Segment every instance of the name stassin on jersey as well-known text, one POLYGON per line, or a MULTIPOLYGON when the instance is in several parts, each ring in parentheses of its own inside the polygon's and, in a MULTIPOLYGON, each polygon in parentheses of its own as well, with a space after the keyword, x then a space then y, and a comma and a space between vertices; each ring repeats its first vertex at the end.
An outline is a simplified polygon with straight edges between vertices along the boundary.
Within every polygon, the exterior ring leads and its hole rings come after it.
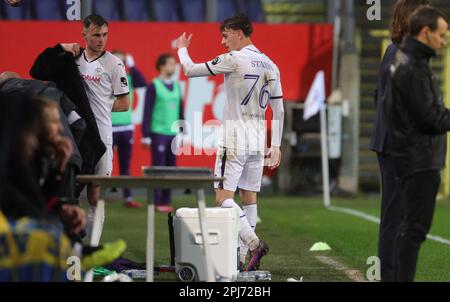
POLYGON ((272 68, 271 64, 261 61, 251 61, 251 67, 256 68, 261 68, 268 69, 273 71, 273 66, 272 68))
POLYGON ((82 74, 80 74, 83 79, 87 81, 92 81, 98 83, 100 83, 101 79, 100 77, 88 75, 82 74))

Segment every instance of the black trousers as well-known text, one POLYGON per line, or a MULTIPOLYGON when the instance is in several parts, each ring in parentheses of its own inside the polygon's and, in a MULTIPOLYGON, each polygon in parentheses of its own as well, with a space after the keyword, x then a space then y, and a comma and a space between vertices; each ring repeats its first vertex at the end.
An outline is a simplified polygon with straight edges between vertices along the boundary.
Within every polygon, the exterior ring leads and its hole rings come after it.
POLYGON ((381 184, 381 209, 379 233, 378 244, 378 253, 381 265, 381 278, 383 282, 391 282, 395 281, 394 267, 395 245, 395 240, 404 216, 404 211, 401 198, 401 184, 400 180, 396 175, 394 164, 394 160, 392 156, 387 154, 377 153, 377 156, 380 170, 381 184))
POLYGON ((401 184, 403 196, 403 202, 406 214, 401 224, 399 232, 396 239, 395 256, 395 273, 396 281, 401 282, 412 282, 414 280, 419 252, 421 245, 425 240, 428 233, 431 227, 435 208, 437 194, 441 179, 439 170, 433 170, 412 175, 406 178, 402 179, 401 184))

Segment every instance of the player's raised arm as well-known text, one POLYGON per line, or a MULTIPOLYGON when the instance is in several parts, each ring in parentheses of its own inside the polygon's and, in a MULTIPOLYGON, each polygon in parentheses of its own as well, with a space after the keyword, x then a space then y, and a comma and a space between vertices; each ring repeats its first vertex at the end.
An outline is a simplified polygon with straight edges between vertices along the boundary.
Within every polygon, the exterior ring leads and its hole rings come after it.
POLYGON ((192 38, 192 34, 190 34, 188 38, 184 32, 176 41, 176 45, 178 49, 178 55, 185 74, 187 77, 191 77, 214 76, 218 74, 223 74, 228 73, 233 71, 238 67, 231 53, 224 54, 208 62, 200 63, 198 64, 194 63, 190 57, 187 49, 190 45, 192 38))

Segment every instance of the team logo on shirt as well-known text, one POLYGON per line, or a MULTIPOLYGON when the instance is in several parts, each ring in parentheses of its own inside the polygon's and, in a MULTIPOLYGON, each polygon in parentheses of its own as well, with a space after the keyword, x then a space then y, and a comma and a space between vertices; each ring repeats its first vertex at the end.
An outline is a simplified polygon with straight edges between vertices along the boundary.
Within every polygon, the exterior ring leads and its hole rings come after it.
POLYGON ((221 61, 220 57, 215 57, 217 58, 213 59, 211 63, 212 65, 216 65, 221 62, 221 61))
POLYGON ((98 66, 95 71, 96 71, 96 74, 99 75, 102 73, 102 68, 99 66, 98 66))
POLYGON ((128 86, 127 79, 126 77, 121 77, 120 79, 121 83, 121 87, 126 87, 128 86))

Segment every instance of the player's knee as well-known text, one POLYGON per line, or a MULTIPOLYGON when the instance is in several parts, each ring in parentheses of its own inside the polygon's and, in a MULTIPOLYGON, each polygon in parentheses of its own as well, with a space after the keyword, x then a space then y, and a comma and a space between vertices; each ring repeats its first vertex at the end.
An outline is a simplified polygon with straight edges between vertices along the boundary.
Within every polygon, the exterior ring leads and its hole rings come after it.
POLYGON ((257 202, 257 193, 255 192, 241 189, 240 192, 242 203, 245 205, 249 205, 256 204, 257 202))
POLYGON ((95 186, 89 185, 87 189, 87 199, 90 206, 96 206, 98 201, 100 197, 100 188, 99 186, 95 186))
POLYGON ((216 205, 220 207, 225 200, 228 199, 233 199, 234 197, 234 192, 229 191, 221 189, 216 189, 216 205))
POLYGON ((90 206, 96 207, 97 205, 98 199, 93 198, 89 198, 89 196, 87 199, 90 206))

